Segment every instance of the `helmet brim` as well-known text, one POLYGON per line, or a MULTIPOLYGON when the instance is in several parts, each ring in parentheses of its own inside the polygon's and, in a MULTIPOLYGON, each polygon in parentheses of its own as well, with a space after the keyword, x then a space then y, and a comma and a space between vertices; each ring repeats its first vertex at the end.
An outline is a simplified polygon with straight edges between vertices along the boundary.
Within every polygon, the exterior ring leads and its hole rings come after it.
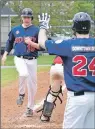
POLYGON ((32 18, 34 16, 26 15, 21 15, 21 17, 27 17, 32 18))

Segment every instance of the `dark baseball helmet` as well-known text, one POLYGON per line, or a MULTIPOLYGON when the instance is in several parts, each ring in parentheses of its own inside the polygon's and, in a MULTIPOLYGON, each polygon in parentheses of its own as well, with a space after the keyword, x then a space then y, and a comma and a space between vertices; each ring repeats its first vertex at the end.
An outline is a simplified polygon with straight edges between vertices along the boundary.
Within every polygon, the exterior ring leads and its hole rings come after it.
POLYGON ((80 12, 76 14, 75 15, 73 19, 73 24, 72 29, 75 31, 73 32, 78 32, 80 34, 88 34, 90 30, 91 26, 91 18, 87 13, 83 12, 80 12))
POLYGON ((21 16, 24 17, 31 17, 33 20, 33 11, 29 8, 24 8, 22 11, 21 16))

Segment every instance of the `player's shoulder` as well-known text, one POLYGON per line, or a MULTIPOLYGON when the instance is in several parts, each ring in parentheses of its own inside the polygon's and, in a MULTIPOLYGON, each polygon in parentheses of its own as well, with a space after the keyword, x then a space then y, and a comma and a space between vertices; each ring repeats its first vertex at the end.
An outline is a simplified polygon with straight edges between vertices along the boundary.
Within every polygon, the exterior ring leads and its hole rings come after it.
POLYGON ((65 43, 68 44, 66 43, 70 44, 72 44, 70 43, 74 40, 72 38, 64 39, 66 38, 58 40, 57 40, 54 42, 58 44, 59 43, 65 43))
POLYGON ((61 38, 56 39, 52 38, 53 39, 49 38, 50 39, 46 40, 46 43, 50 43, 54 44, 52 43, 57 44, 62 44, 65 43, 63 44, 70 42, 70 40, 68 39, 64 39, 64 40, 61 38))
POLYGON ((13 35, 17 32, 18 34, 20 26, 21 25, 12 27, 9 33, 9 35, 13 35))
POLYGON ((13 32, 19 30, 21 27, 21 25, 16 26, 12 27, 11 31, 13 32))
POLYGON ((39 27, 35 25, 30 26, 36 28, 34 29, 39 29, 39 27))
POLYGON ((31 29, 34 29, 35 31, 39 31, 39 27, 35 25, 31 25, 31 29))
POLYGON ((52 38, 50 38, 47 40, 53 41, 57 44, 59 44, 63 42, 68 41, 68 39, 64 38, 64 39, 61 37, 54 38, 56 37, 52 38))
POLYGON ((16 26, 12 27, 12 30, 19 29, 17 28, 21 28, 21 25, 16 26))
POLYGON ((88 42, 92 42, 95 41, 95 38, 89 37, 91 38, 73 38, 68 40, 67 42, 70 42, 71 44, 78 43, 88 42))

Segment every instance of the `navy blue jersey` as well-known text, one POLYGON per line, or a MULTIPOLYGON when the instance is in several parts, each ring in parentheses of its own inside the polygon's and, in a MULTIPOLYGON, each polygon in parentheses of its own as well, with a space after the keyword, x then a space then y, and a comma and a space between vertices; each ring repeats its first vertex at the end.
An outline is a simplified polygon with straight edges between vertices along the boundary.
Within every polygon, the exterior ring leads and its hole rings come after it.
POLYGON ((64 63, 64 74, 66 85, 67 85, 67 89, 73 91, 86 91, 95 92, 95 39, 93 38, 88 38, 90 39, 83 38, 85 39, 71 39, 64 41, 56 41, 56 42, 52 40, 47 40, 45 44, 46 47, 48 52, 51 54, 55 54, 61 56, 62 59, 64 63))
POLYGON ((14 55, 19 56, 26 56, 37 57, 38 55, 38 51, 34 48, 33 48, 29 45, 28 45, 24 42, 24 38, 26 37, 30 37, 33 42, 38 43, 38 38, 39 28, 33 25, 30 26, 26 28, 22 28, 24 27, 21 25, 18 26, 13 28, 9 33, 9 39, 7 41, 5 50, 9 53, 12 49, 13 47, 14 49, 14 55))

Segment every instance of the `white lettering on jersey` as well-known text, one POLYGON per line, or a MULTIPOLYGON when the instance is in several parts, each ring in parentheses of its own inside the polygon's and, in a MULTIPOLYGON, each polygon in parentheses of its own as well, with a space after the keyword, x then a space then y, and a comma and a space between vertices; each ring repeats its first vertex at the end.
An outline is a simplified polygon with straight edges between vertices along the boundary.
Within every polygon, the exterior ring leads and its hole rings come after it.
POLYGON ((85 51, 89 52, 87 51, 93 51, 91 52, 95 51, 95 47, 93 46, 72 46, 72 51, 82 51, 87 52, 85 51))

